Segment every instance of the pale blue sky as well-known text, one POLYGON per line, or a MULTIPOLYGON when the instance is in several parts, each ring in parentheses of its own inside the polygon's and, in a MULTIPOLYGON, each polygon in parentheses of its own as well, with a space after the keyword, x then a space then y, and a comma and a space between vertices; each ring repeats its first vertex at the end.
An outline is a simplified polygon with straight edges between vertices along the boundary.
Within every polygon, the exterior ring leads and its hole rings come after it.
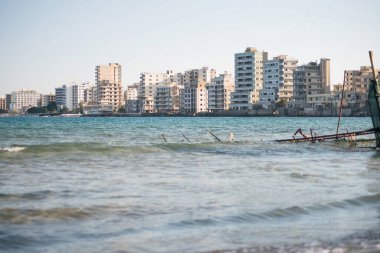
POLYGON ((170 69, 179 71, 206 66, 214 68, 220 73, 226 70, 233 73, 234 53, 243 51, 249 45, 269 52, 270 58, 279 54, 286 54, 299 59, 299 63, 306 63, 324 57, 331 59, 332 69, 332 83, 342 82, 344 69, 357 69, 362 65, 369 65, 368 49, 375 50, 375 64, 380 68, 380 0, 333 0, 293 1, 267 0, 263 1, 243 0, 169 0, 109 1, 91 0, 74 1, 64 0, 0 0, 0 95, 22 88, 34 89, 44 93, 53 92, 55 87, 74 81, 80 82, 87 81, 94 82, 94 70, 96 65, 117 62, 123 65, 123 87, 139 81, 139 72, 160 72, 170 69))

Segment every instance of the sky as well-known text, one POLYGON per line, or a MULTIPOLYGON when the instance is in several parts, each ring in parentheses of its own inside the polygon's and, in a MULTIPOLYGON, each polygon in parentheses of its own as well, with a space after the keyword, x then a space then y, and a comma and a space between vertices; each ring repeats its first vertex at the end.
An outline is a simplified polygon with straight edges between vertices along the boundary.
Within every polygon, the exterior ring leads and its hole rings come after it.
POLYGON ((139 81, 140 72, 163 72, 168 69, 180 72, 190 69, 206 66, 217 69, 217 73, 229 72, 233 74, 234 64, 234 53, 243 52, 246 47, 252 47, 269 52, 270 58, 283 53, 299 60, 299 65, 325 58, 331 59, 331 84, 342 83, 344 69, 358 69, 364 65, 369 65, 368 50, 374 50, 375 66, 380 67, 380 0, 312 0, 261 0, 135 0, 0 0, 0 96, 22 88, 33 89, 45 94, 53 92, 55 87, 74 82, 95 82, 95 66, 111 63, 121 63, 123 70, 123 88, 139 81))

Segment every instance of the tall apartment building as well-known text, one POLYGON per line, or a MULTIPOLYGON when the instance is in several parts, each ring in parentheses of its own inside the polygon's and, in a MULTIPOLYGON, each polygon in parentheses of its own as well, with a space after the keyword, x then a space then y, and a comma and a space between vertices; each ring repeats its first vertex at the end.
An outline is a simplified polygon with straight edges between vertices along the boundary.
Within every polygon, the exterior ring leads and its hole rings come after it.
POLYGON ((119 108, 123 105, 122 82, 122 68, 120 64, 116 63, 110 63, 107 65, 100 65, 96 66, 95 70, 96 78, 95 78, 97 89, 97 103, 100 105, 111 105, 114 111, 119 108))
POLYGON ((140 83, 136 83, 132 85, 127 87, 127 89, 124 94, 124 98, 126 101, 131 100, 137 100, 138 98, 138 92, 140 83))
MULTIPOLYGON (((370 66, 361 66, 359 70, 345 70, 344 75, 344 92, 346 104, 349 108, 362 108, 367 106, 368 98, 368 86, 370 81, 373 77, 372 75, 372 71, 370 66)), ((380 70, 376 69, 378 81, 380 81, 380 70)))
POLYGON ((246 110, 251 109, 253 104, 259 102, 259 93, 263 86, 263 75, 264 63, 268 58, 268 53, 263 51, 259 51, 255 48, 248 47, 244 53, 235 53, 235 90, 232 94, 231 103, 233 109, 240 110, 246 110))
POLYGON ((297 66, 298 60, 289 57, 285 55, 282 55, 275 57, 271 60, 266 61, 264 64, 264 82, 263 87, 260 91, 260 103, 266 108, 272 105, 281 100, 288 101, 292 100, 293 96, 293 72, 297 66))
POLYGON ((20 89, 22 90, 12 92, 11 95, 10 111, 15 112, 24 112, 28 109, 32 107, 37 107, 40 99, 40 94, 38 93, 34 90, 30 90, 20 89))
POLYGON ((5 96, 6 102, 6 106, 7 110, 10 110, 10 105, 12 101, 12 95, 10 94, 6 94, 5 96))
POLYGON ((302 65, 296 68, 293 73, 294 85, 294 89, 293 93, 294 99, 294 105, 298 107, 308 107, 307 102, 308 96, 313 95, 326 94, 330 94, 330 59, 321 58, 319 65, 317 62, 311 62, 306 65, 302 65))
POLYGON ((183 76, 183 89, 180 90, 180 111, 186 113, 193 113, 206 112, 208 107, 208 103, 207 86, 216 75, 216 69, 209 69, 208 67, 204 67, 200 69, 194 69, 186 71, 183 76))
POLYGON ((173 84, 171 83, 176 83, 180 88, 182 84, 182 73, 176 73, 172 70, 168 70, 163 73, 141 73, 140 78, 140 82, 138 92, 138 96, 141 101, 142 99, 143 106, 142 111, 146 113, 150 113, 155 112, 155 100, 157 88, 159 86, 169 86, 173 84))
POLYGON ((231 99, 231 93, 234 89, 234 84, 232 75, 226 72, 223 74, 221 74, 217 77, 212 78, 210 83, 207 84, 208 102, 208 111, 213 112, 228 110, 230 107, 231 99))
POLYGON ((160 85, 156 87, 155 104, 155 111, 159 113, 174 113, 179 112, 180 104, 180 84, 179 86, 177 82, 173 82, 170 84, 160 85))
POLYGON ((68 85, 64 85, 60 87, 55 88, 55 100, 58 108, 62 108, 66 107, 69 111, 71 111, 79 107, 80 103, 84 102, 84 96, 85 90, 89 87, 89 83, 76 84, 75 83, 68 85))
POLYGON ((97 103, 97 88, 98 87, 89 85, 84 91, 84 101, 83 101, 85 105, 89 105, 89 106, 98 104, 97 103))
POLYGON ((7 110, 6 105, 6 98, 4 97, 0 97, 0 112, 2 110, 3 111, 7 110))

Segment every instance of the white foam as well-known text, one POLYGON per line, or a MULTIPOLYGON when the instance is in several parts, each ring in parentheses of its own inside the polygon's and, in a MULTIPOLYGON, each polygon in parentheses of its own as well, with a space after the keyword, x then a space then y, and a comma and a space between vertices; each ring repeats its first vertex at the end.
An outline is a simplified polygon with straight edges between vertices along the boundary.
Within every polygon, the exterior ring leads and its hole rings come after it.
POLYGON ((4 148, 0 148, 0 151, 15 152, 19 152, 25 149, 27 147, 6 147, 4 148))

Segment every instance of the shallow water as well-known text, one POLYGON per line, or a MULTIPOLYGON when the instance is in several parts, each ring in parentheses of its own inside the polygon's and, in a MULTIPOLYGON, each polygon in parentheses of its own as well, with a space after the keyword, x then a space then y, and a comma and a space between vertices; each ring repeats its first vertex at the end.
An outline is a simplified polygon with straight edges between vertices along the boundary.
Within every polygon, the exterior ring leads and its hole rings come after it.
MULTIPOLYGON (((310 128, 318 134, 335 133, 337 118, 168 118, 164 117, 140 118, 0 118, 0 252, 208 252, 212 251, 253 252, 307 252, 380 250, 380 152, 365 148, 351 148, 345 143, 322 143, 278 144, 272 140, 290 137, 300 126, 307 133, 310 128), (211 130, 223 141, 230 132, 234 133, 234 143, 218 143, 206 130, 211 130)), ((341 131, 353 131, 371 128, 371 118, 344 118, 341 131)))

